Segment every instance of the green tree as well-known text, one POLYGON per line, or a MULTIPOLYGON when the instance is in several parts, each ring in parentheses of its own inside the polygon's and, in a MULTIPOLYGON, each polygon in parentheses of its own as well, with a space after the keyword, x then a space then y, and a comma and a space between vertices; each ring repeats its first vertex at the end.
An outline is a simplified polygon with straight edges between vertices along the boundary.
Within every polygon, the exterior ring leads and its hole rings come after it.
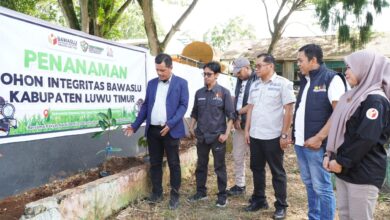
POLYGON ((62 25, 64 24, 64 20, 61 13, 57 13, 59 9, 57 3, 56 5, 56 0, 0 0, 0 6, 2 6, 22 13, 35 17, 48 21, 54 22, 54 23, 62 25))
POLYGON ((67 24, 70 28, 83 31, 92 35, 103 37, 107 37, 121 16, 132 1, 133 0, 124 0, 120 1, 112 0, 79 0, 77 5, 74 0, 58 0, 58 3, 62 11, 65 18, 67 24))
POLYGON ((142 10, 144 19, 144 26, 148 40, 151 55, 156 55, 164 51, 167 45, 173 36, 179 29, 182 24, 197 4, 198 0, 192 0, 191 4, 187 8, 185 11, 171 28, 165 36, 163 41, 160 41, 159 38, 156 26, 156 22, 154 14, 153 0, 137 0, 142 10))
POLYGON ((370 37, 372 33, 371 28, 374 22, 373 13, 380 14, 383 8, 389 6, 389 3, 385 0, 375 0, 371 1, 363 0, 314 0, 313 2, 316 7, 316 12, 323 30, 327 30, 331 27, 334 26, 338 28, 338 39, 339 43, 349 43, 353 49, 359 48, 370 40, 370 37))
POLYGON ((255 36, 252 25, 245 25, 241 17, 235 17, 230 19, 227 23, 218 25, 216 25, 205 33, 203 36, 203 40, 211 44, 215 48, 217 48, 223 51, 234 41, 238 40, 251 39, 255 39, 255 36))
POLYGON ((310 6, 314 7, 321 26, 324 31, 328 30, 331 26, 337 28, 338 32, 338 36, 339 43, 350 43, 352 48, 357 48, 368 42, 371 32, 371 27, 373 23, 373 13, 372 6, 377 15, 381 13, 382 8, 387 7, 389 5, 386 0, 374 0, 370 1, 364 0, 283 0, 279 1, 269 0, 261 0, 265 9, 268 25, 268 29, 271 35, 271 42, 268 49, 268 53, 272 53, 276 44, 281 37, 287 26, 287 21, 294 12, 306 9, 310 6), (274 4, 278 3, 278 9, 272 20, 269 13, 268 4, 274 4), (357 29, 357 33, 353 31, 357 29))
POLYGON ((34 10, 35 6, 38 1, 34 0, 0 0, 0 6, 1 6, 17 11, 22 13, 29 14, 34 10))

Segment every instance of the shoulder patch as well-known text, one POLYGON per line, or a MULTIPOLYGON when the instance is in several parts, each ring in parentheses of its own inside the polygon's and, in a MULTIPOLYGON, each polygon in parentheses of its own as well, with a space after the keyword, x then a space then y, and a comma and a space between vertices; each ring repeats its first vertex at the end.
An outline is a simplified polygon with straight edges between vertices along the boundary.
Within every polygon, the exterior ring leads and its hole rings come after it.
POLYGON ((373 120, 377 119, 379 114, 378 110, 374 108, 369 108, 371 109, 368 109, 366 113, 366 117, 371 120, 373 120))

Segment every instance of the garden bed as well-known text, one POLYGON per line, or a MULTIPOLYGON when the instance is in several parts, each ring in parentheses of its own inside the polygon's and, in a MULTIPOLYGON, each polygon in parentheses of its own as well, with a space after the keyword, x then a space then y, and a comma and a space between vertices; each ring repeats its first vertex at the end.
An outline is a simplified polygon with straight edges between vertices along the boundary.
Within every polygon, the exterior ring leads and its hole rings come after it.
MULTIPOLYGON (((25 210, 26 204, 39 200, 45 200, 44 198, 56 196, 60 195, 63 196, 62 191, 68 191, 76 187, 96 181, 100 181, 105 178, 99 179, 99 172, 103 169, 101 164, 98 168, 94 168, 74 175, 62 180, 56 180, 44 185, 27 191, 23 193, 6 198, 0 201, 0 219, 18 219, 22 216, 24 212, 28 212, 28 209, 25 210)), ((127 172, 128 174, 130 168, 134 167, 136 171, 144 170, 139 178, 143 176, 147 177, 147 169, 148 165, 144 164, 142 157, 134 158, 113 157, 105 162, 106 170, 115 175, 107 176, 107 180, 120 173, 127 172)), ((180 147, 181 154, 185 152, 195 144, 193 139, 182 139, 180 147)), ((147 188, 139 189, 142 191, 148 189, 147 188)), ((24 216, 26 217, 31 216, 31 212, 30 215, 24 216)), ((58 202, 58 198, 54 200, 58 202)))

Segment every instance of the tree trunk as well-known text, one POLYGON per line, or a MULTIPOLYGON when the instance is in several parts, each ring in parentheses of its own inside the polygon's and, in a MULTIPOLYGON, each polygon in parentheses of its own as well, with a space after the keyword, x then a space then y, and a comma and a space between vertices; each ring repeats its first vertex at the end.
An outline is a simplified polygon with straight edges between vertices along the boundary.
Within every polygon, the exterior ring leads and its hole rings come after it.
POLYGON ((177 32, 184 21, 192 11, 196 5, 198 1, 199 0, 193 0, 192 2, 186 10, 174 25, 173 25, 168 33, 165 38, 161 45, 163 51, 164 51, 167 45, 175 33, 177 32))
POLYGON ((192 11, 199 0, 193 0, 191 4, 178 20, 172 27, 162 42, 159 41, 157 32, 156 25, 153 14, 153 0, 137 0, 143 12, 144 21, 144 25, 149 44, 150 51, 152 55, 156 55, 164 51, 167 45, 171 39, 173 35, 177 32, 184 21, 192 11))
POLYGON ((280 39, 281 38, 281 34, 279 29, 275 29, 275 30, 272 35, 271 37, 271 41, 269 46, 268 49, 267 53, 269 54, 273 54, 272 53, 277 43, 280 39))
POLYGON ((89 0, 89 5, 90 21, 90 25, 89 23, 90 30, 89 32, 91 35, 100 36, 100 26, 99 26, 97 21, 98 5, 98 1, 96 0, 89 0))
POLYGON ((271 35, 271 41, 268 49, 268 53, 271 54, 273 51, 277 43, 280 39, 285 29, 286 24, 288 20, 292 13, 301 9, 305 6, 306 0, 295 0, 291 1, 287 0, 282 0, 281 5, 280 3, 279 8, 273 20, 273 30, 272 30, 270 18, 268 12, 267 4, 266 4, 265 0, 262 0, 265 9, 268 26, 269 31, 271 35), (284 7, 286 7, 288 10, 287 14, 282 17, 283 18, 279 20, 279 16, 280 17, 284 7), (286 4, 290 3, 291 5, 289 6, 286 4))
POLYGON ((158 38, 155 20, 154 21, 153 8, 153 0, 137 0, 143 12, 144 22, 144 26, 148 40, 149 43, 150 53, 155 56, 158 54, 162 52, 161 44, 158 38))
POLYGON ((78 30, 82 30, 80 28, 80 25, 76 15, 74 7, 73 2, 72 0, 58 0, 58 2, 63 12, 66 22, 70 28, 78 30))
POLYGON ((81 30, 86 33, 89 33, 89 19, 88 4, 88 0, 79 0, 80 7, 81 19, 81 30))

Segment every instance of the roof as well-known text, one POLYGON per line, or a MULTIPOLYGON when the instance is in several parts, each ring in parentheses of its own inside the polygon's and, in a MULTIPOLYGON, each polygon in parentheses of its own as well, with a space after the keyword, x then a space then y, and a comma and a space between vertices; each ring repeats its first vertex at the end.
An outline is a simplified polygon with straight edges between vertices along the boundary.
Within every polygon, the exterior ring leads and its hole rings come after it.
MULTIPOLYGON (((273 54, 277 60, 296 60, 297 50, 304 45, 311 43, 315 43, 322 47, 324 55, 324 59, 329 60, 340 60, 345 56, 353 52, 348 44, 343 44, 339 45, 336 35, 328 35, 326 36, 298 37, 291 37, 281 38, 275 47, 273 54)), ((267 52, 271 39, 267 38, 255 41, 253 40, 245 40, 233 42, 225 52, 221 55, 221 60, 233 60, 238 57, 243 56, 251 60, 254 60, 258 54, 267 52)), ((390 33, 375 33, 372 40, 363 47, 366 48, 372 49, 383 54, 388 57, 390 57, 390 37, 390 33)))

